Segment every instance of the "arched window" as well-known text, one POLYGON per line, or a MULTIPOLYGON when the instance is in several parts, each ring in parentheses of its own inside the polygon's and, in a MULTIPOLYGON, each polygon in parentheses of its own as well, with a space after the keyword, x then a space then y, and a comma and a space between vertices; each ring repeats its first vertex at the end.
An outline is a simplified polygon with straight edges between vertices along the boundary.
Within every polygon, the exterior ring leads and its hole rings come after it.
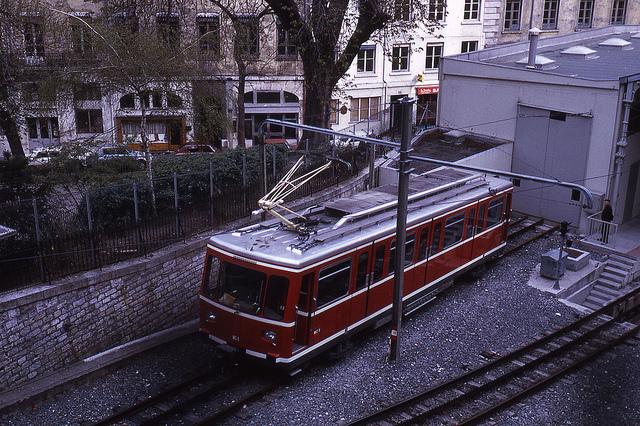
POLYGON ((119 104, 121 109, 131 109, 135 108, 135 98, 134 94, 126 94, 120 98, 119 104))
POLYGON ((167 92, 167 107, 170 108, 181 108, 183 107, 183 103, 181 97, 176 94, 172 92, 167 92))
POLYGON ((284 102, 287 103, 298 103, 299 101, 299 97, 294 94, 290 92, 284 91, 284 102))

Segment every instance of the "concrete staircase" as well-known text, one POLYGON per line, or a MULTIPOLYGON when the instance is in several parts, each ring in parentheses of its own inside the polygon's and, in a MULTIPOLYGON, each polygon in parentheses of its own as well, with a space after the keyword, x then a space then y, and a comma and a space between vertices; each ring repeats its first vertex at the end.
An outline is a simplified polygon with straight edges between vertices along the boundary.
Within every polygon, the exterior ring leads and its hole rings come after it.
POLYGON ((594 283, 589 293, 582 303, 582 305, 591 309, 596 310, 607 304, 611 301, 625 293, 625 285, 629 282, 637 268, 636 263, 638 262, 633 258, 615 254, 609 254, 604 263, 604 268, 594 283))

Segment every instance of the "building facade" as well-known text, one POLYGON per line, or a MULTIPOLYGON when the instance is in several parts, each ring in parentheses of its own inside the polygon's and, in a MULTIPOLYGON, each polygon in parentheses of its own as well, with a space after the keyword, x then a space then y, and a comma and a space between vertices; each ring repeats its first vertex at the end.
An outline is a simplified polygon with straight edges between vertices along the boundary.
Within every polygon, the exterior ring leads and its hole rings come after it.
MULTIPOLYGON (((417 99, 413 121, 418 126, 434 126, 436 119, 439 88, 438 69, 442 57, 450 55, 482 49, 485 43, 485 35, 483 31, 484 13, 481 0, 431 1, 428 17, 439 22, 440 26, 434 29, 419 25, 413 33, 408 36, 393 35, 383 32, 362 46, 356 59, 337 87, 332 105, 331 123, 334 129, 341 129, 351 132, 379 133, 399 127, 400 117, 391 103, 406 96, 417 99)), ((396 0, 396 13, 406 20, 412 19, 411 3, 403 0, 396 0)))
POLYGON ((512 141, 511 171, 582 184, 595 195, 595 204, 591 210, 583 208, 585 200, 580 192, 560 187, 516 180, 513 202, 514 209, 556 221, 566 221, 586 232, 592 221, 600 219, 599 213, 604 199, 611 199, 616 223, 627 223, 640 216, 640 37, 640 25, 630 26, 613 26, 539 40, 534 61, 529 61, 530 42, 523 42, 486 49, 482 52, 457 55, 443 59, 440 72, 442 95, 439 101, 438 125, 475 134, 512 141))
POLYGON ((611 25, 635 25, 640 24, 640 2, 633 0, 485 0, 483 5, 484 13, 484 32, 487 47, 507 43, 517 42, 527 40, 529 28, 540 28, 542 37, 555 36, 604 27, 611 25))

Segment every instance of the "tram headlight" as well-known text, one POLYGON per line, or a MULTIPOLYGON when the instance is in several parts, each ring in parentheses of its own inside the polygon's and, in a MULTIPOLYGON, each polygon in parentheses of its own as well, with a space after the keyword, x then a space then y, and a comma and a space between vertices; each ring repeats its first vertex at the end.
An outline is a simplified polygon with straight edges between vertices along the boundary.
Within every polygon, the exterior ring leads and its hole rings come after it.
POLYGON ((216 318, 216 315, 212 312, 208 312, 206 316, 206 322, 214 322, 216 318))
POLYGON ((266 339, 270 342, 275 345, 276 340, 277 338, 277 334, 275 331, 267 330, 265 331, 263 331, 263 335, 265 339, 266 339))

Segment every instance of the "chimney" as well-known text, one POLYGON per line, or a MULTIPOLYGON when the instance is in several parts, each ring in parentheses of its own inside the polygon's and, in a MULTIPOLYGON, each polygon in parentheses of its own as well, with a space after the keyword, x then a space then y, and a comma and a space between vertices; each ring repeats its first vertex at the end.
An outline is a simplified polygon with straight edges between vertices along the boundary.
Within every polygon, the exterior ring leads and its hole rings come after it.
POLYGON ((530 43, 529 47, 527 68, 534 69, 536 68, 536 58, 538 41, 540 32, 542 31, 535 27, 529 30, 530 43))

